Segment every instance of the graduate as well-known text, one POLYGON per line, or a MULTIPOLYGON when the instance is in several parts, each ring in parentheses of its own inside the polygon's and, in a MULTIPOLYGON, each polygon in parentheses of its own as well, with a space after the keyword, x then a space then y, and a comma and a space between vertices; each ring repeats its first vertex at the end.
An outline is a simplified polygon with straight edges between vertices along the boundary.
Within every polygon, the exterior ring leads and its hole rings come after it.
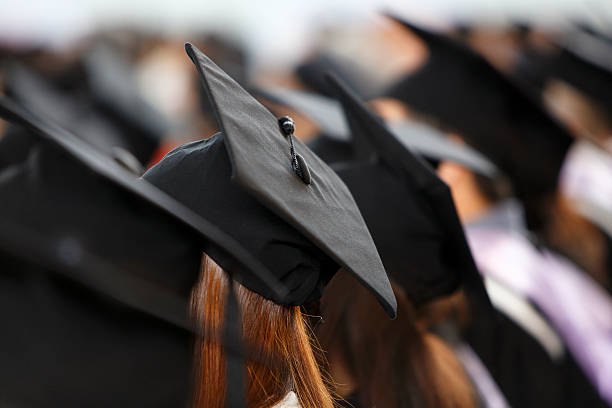
POLYGON ((333 163, 333 167, 350 188, 371 231, 385 267, 394 283, 398 301, 398 320, 386 323, 356 287, 349 295, 333 285, 325 295, 322 311, 325 322, 319 327, 319 337, 324 348, 328 349, 332 375, 342 386, 340 393, 346 395, 352 405, 362 407, 374 406, 465 407, 505 404, 505 400, 488 375, 476 370, 482 363, 472 357, 465 344, 460 344, 457 328, 443 318, 427 315, 426 308, 463 288, 473 318, 483 321, 496 320, 480 276, 473 261, 448 188, 422 159, 418 158, 394 135, 337 79, 331 78, 330 88, 341 102, 350 126, 352 154, 349 161, 333 163), (454 350, 450 349, 438 336, 427 330, 444 328, 454 350))
MULTIPOLYGON (((469 243, 479 269, 485 276, 509 291, 495 295, 489 290, 494 305, 501 307, 505 295, 513 294, 525 300, 519 310, 505 309, 505 314, 540 344, 550 357, 538 367, 533 359, 521 369, 517 359, 506 367, 517 372, 511 376, 503 367, 504 353, 500 350, 494 359, 485 362, 512 404, 520 406, 573 404, 590 405, 598 404, 594 388, 601 398, 609 400, 606 373, 610 364, 585 351, 612 344, 606 333, 610 324, 611 299, 597 284, 573 264, 538 244, 528 232, 521 206, 511 195, 521 200, 529 226, 537 231, 545 230, 542 235, 549 244, 555 226, 568 228, 567 221, 554 204, 558 175, 573 138, 535 102, 478 56, 466 48, 443 36, 420 28, 406 22, 402 22, 426 42, 430 50, 430 57, 420 70, 406 76, 390 87, 388 93, 412 108, 436 118, 447 127, 455 130, 465 142, 490 158, 511 183, 513 195, 502 179, 485 179, 462 167, 447 161, 439 163, 438 172, 451 188, 459 215, 465 224, 469 243), (554 367, 566 370, 556 384, 552 381, 549 388, 542 388, 542 372, 551 372, 550 381, 562 371, 554 367), (560 338, 565 348, 565 353, 557 354, 560 338), (557 400, 543 401, 556 393, 557 400), (525 376, 531 373, 536 377, 527 381, 525 376), (559 395, 558 385, 565 387, 559 395)), ((584 259, 587 253, 572 254, 575 259, 584 259)), ((476 350, 479 339, 470 339, 476 350)), ((578 237, 574 235, 571 242, 576 246, 578 237)), ((581 230, 573 229, 571 233, 576 234, 581 230)))
POLYGON ((8 335, 3 337, 2 399, 12 405, 107 406, 111 405, 166 406, 332 407, 333 401, 320 372, 311 345, 307 320, 301 307, 315 303, 327 283, 341 266, 372 292, 390 317, 395 317, 395 297, 366 226, 345 184, 322 162, 293 136, 292 120, 285 118, 281 123, 193 46, 186 47, 202 76, 224 133, 177 148, 140 180, 100 152, 59 127, 47 123, 3 98, 1 115, 26 129, 30 137, 19 157, 3 166, 2 188, 5 198, 0 211, 7 235, 18 234, 19 241, 2 240, 5 322, 8 335), (195 337, 195 354, 189 347, 195 337))
POLYGON ((612 51, 612 43, 605 35, 582 26, 573 26, 559 38, 551 38, 552 50, 541 50, 533 46, 527 48, 514 72, 516 79, 523 82, 541 94, 550 111, 564 123, 578 139, 568 153, 560 176, 559 185, 562 192, 571 200, 576 211, 606 232, 609 246, 612 235, 612 207, 608 198, 612 192, 612 143, 610 137, 612 133, 612 64, 609 60, 609 56, 612 51))
POLYGON ((266 277, 266 271, 251 259, 237 242, 191 211, 70 133, 38 117, 4 97, 0 101, 0 116, 20 130, 2 136, 0 150, 12 160, 0 163, 0 189, 3 199, 0 204, 0 279, 3 331, 0 342, 3 363, 0 368, 0 390, 2 404, 9 406, 107 407, 112 406, 185 406, 190 399, 192 366, 191 343, 197 332, 188 316, 189 298, 198 276, 203 249, 210 253, 233 253, 235 265, 266 277))
MULTIPOLYGON (((336 174, 294 136, 295 126, 290 117, 276 118, 240 86, 194 46, 187 44, 186 48, 200 75, 221 130, 210 138, 186 144, 175 149, 145 174, 143 178, 218 226, 237 240, 289 290, 281 297, 251 274, 238 272, 232 275, 234 283, 223 273, 227 260, 224 256, 207 254, 198 288, 194 293, 194 315, 205 332, 216 333, 223 316, 223 304, 217 300, 229 291, 235 290, 242 319, 243 338, 258 359, 247 362, 246 399, 248 407, 333 407, 333 400, 322 378, 311 344, 305 313, 321 297, 324 287, 341 267, 372 292, 390 318, 396 314, 396 300, 367 227, 348 189, 336 174)), ((227 387, 224 366, 225 352, 213 335, 196 343, 193 407, 223 407, 224 400, 232 395, 232 389, 227 387)))
MULTIPOLYGON (((576 368, 573 359, 565 354, 562 337, 546 316, 516 286, 509 291, 495 279, 486 276, 487 288, 500 317, 496 327, 491 326, 487 329, 494 333, 494 341, 480 337, 484 331, 470 330, 469 341, 513 406, 557 406, 565 404, 569 406, 584 402, 588 395, 596 395, 590 384, 585 380, 583 370, 590 371, 586 362, 582 370, 576 368)), ((544 192, 556 182, 555 165, 558 173, 564 150, 554 137, 559 136, 562 145, 570 140, 554 123, 538 114, 534 114, 533 126, 539 126, 548 138, 534 142, 549 150, 541 152, 545 159, 557 164, 543 164, 543 168, 553 166, 552 175, 533 173, 531 182, 527 176, 529 168, 522 169, 523 175, 515 171, 508 178, 508 166, 522 163, 529 158, 517 140, 508 139, 496 140, 493 136, 487 145, 484 132, 476 141, 466 140, 482 152, 463 153, 467 146, 462 146, 446 137, 444 143, 430 131, 413 132, 413 142, 409 133, 400 129, 410 128, 397 122, 389 122, 389 126, 405 145, 422 154, 437 165, 441 175, 451 185, 460 217, 466 222, 487 214, 493 203, 502 204, 497 212, 492 211, 493 225, 501 226, 528 240, 532 237, 523 224, 521 206, 515 201, 504 199, 512 197, 512 183, 522 179, 532 190, 521 195, 530 198, 540 189, 544 192), (514 143, 515 149, 500 149, 501 143, 514 143), (472 185, 472 192, 456 187, 472 185), (431 139, 430 147, 421 141, 431 139), (471 183, 464 175, 470 173, 471 183), (555 159, 554 151, 560 152, 555 159)), ((339 125, 338 108, 326 100, 321 104, 321 97, 287 90, 265 90, 267 98, 286 104, 300 110, 319 123, 323 136, 310 143, 318 155, 336 160, 348 160, 357 153, 346 130, 346 122, 339 125)), ((590 310, 580 317, 582 307, 570 306, 570 300, 563 308, 574 320, 571 326, 582 327, 586 324, 592 327, 581 334, 582 340, 594 344, 609 343, 605 335, 608 319, 599 314, 598 310, 610 310, 609 300, 594 283, 576 276, 582 274, 570 264, 563 266, 563 262, 549 263, 550 253, 541 259, 543 269, 562 270, 571 268, 571 272, 559 272, 569 278, 566 282, 581 281, 575 292, 576 296, 592 293, 593 303, 586 308, 590 310)), ((407 94, 415 104, 424 107, 422 115, 410 115, 425 118, 431 124, 452 122, 451 110, 452 98, 448 95, 435 100, 436 87, 428 94, 427 83, 436 81, 434 68, 458 71, 461 67, 453 64, 453 59, 436 49, 435 57, 443 60, 428 67, 434 72, 422 72, 414 82, 412 92, 407 94), (446 118, 446 122, 432 121, 431 117, 446 118)), ((534 105, 523 98, 512 86, 509 93, 528 106, 534 105)), ((466 52, 451 43, 455 58, 459 59, 466 52)), ((506 82, 496 81, 489 89, 508 89, 506 82)), ((491 72, 477 59, 476 71, 491 72)), ((513 267, 526 270, 526 266, 512 263, 513 267)), ((494 135, 495 128, 492 124, 488 132, 494 135)), ((574 344, 576 351, 587 347, 574 344)), ((437 125, 446 131, 454 127, 437 125)), ((463 129, 474 133, 475 126, 463 129)), ((575 338, 574 334, 566 332, 567 338, 575 338)), ((599 374, 605 379, 605 368, 599 374)), ((556 318, 556 325, 565 325, 556 318)), ((457 71, 448 75, 462 75, 457 71)))
POLYGON ((495 162, 503 173, 512 178, 514 193, 524 206, 528 225, 546 244, 569 258, 605 287, 610 288, 606 237, 597 227, 574 212, 570 204, 558 190, 558 180, 574 141, 573 136, 557 121, 547 113, 537 98, 496 70, 481 57, 451 39, 416 27, 415 31, 430 48, 430 56, 420 69, 398 80, 387 89, 386 95, 404 103, 414 110, 434 118, 444 127, 459 134, 469 142, 477 138, 477 149, 495 162))

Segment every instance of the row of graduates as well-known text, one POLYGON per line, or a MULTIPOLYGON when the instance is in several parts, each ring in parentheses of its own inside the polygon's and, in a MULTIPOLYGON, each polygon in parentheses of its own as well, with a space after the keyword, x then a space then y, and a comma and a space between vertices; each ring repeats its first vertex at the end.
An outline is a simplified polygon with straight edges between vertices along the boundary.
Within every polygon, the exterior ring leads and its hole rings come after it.
MULTIPOLYGON (((606 276, 593 274, 603 286, 573 263, 547 248, 548 228, 556 222, 556 182, 573 138, 534 101, 472 51, 441 35, 401 22, 428 42, 431 58, 420 71, 404 77, 388 94, 458 133, 462 144, 423 121, 383 123, 337 76, 320 81, 337 102, 315 95, 276 89, 256 91, 267 99, 311 116, 325 132, 307 147, 294 136, 295 126, 291 118, 278 119, 194 46, 185 47, 199 73, 221 133, 176 148, 139 178, 165 127, 139 99, 119 97, 130 85, 100 85, 97 99, 86 99, 105 120, 97 129, 89 119, 74 133, 57 126, 57 114, 78 118, 71 96, 61 99, 26 70, 14 71, 17 85, 1 104, 2 116, 12 124, 0 141, 2 194, 3 335, 2 401, 15 406, 191 405, 196 406, 331 406, 335 402, 359 406, 605 406, 612 400, 609 389, 612 304, 604 286, 606 276), (110 142, 102 128, 110 122, 122 132, 110 142), (309 328, 313 328, 324 353, 320 356, 309 328), (331 391, 323 378, 330 373, 331 391), (526 208, 530 231, 521 210, 526 208)), ((90 64, 99 68, 108 58, 90 64)))

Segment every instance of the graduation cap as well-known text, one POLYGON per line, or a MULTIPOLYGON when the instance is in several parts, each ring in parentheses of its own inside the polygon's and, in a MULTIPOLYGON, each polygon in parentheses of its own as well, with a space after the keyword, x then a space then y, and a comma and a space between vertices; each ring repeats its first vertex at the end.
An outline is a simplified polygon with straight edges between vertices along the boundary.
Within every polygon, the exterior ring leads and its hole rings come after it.
MULTIPOLYGON (((243 87, 249 86, 250 78, 250 60, 247 50, 243 44, 220 33, 211 33, 203 34, 201 38, 196 41, 196 45, 202 49, 213 59, 219 67, 227 73, 243 87)), ((202 112, 209 117, 211 121, 214 120, 214 113, 205 90, 203 86, 199 86, 198 91, 200 107, 202 112)))
POLYGON ((129 150, 129 144, 122 138, 118 129, 98 115, 91 108, 91 100, 81 104, 78 96, 65 93, 56 88, 53 83, 31 69, 21 65, 14 65, 8 70, 7 81, 7 94, 21 104, 29 107, 45 120, 65 127, 76 134, 80 138, 103 153, 112 157, 114 148, 129 150))
POLYGON ((424 66, 417 71, 409 74, 390 87, 386 94, 407 104, 414 109, 434 117, 446 126, 460 133, 467 143, 486 156, 512 181, 517 196, 525 200, 539 197, 552 192, 556 189, 558 175, 568 149, 573 140, 570 134, 554 119, 549 115, 538 101, 489 64, 486 60, 467 47, 443 35, 429 31, 397 18, 391 17, 426 41, 430 54, 424 66))
POLYGON ((364 152, 361 159, 335 167, 336 171, 350 188, 372 234, 386 269, 391 277, 402 286, 412 301, 417 305, 438 297, 450 294, 463 285, 476 313, 492 308, 484 286, 473 260, 448 187, 425 162, 416 156, 397 139, 385 126, 383 121, 371 113, 337 77, 329 77, 330 85, 344 109, 353 137, 352 143, 360 146, 358 150, 364 152))
POLYGON ((301 81, 305 85, 310 89, 322 95, 331 96, 328 89, 325 77, 328 72, 332 72, 344 78, 361 96, 371 94, 373 86, 366 77, 345 61, 329 53, 322 53, 298 65, 295 70, 296 75, 301 81))
POLYGON ((99 45, 84 55, 82 60, 87 76, 87 80, 91 95, 97 106, 115 123, 120 127, 128 142, 130 150, 141 162, 146 164, 166 134, 170 131, 171 125, 169 120, 161 113, 145 101, 135 84, 135 80, 133 72, 127 61, 117 52, 107 46, 99 45))
MULTIPOLYGON (((281 87, 273 87, 264 89, 255 89, 258 94, 275 103, 290 107, 307 116, 320 128, 320 136, 308 144, 310 148, 327 163, 349 161, 354 158, 354 145, 351 141, 351 133, 341 107, 338 102, 331 98, 307 92, 281 87)), ((434 161, 449 160, 460 164, 478 173, 494 179, 500 173, 496 166, 483 155, 469 146, 449 139, 446 135, 430 126, 409 120, 387 122, 387 125, 402 144, 416 153, 434 161)))
POLYGON ((538 87, 542 87, 549 79, 555 78, 565 81, 595 100, 609 111, 612 110, 612 43, 607 39, 584 27, 576 27, 566 33, 559 39, 554 40, 559 49, 556 51, 540 52, 528 49, 522 57, 521 62, 516 69, 515 75, 519 78, 525 78, 538 87))
POLYGON ((396 301, 378 254, 364 221, 348 189, 336 174, 293 135, 293 124, 287 117, 280 121, 193 45, 186 44, 187 53, 195 64, 210 98, 221 132, 208 139, 194 142, 178 147, 147 172, 143 177, 195 211, 213 220, 220 229, 229 233, 267 266, 289 291, 285 297, 275 297, 268 289, 244 275, 237 274, 236 279, 249 289, 282 304, 300 305, 319 298, 324 287, 339 267, 343 267, 374 293, 389 316, 395 316, 396 301))
MULTIPOLYGON (((128 89, 132 88, 124 84, 118 84, 112 69, 107 66, 103 66, 104 77, 99 76, 100 70, 91 75, 91 86, 85 79, 77 84, 75 89, 66 90, 32 69, 19 65, 12 65, 8 71, 7 78, 7 94, 19 102, 30 107, 46 120, 61 125, 100 151, 111 157, 115 157, 119 151, 133 155, 140 165, 147 162, 159 143, 163 133, 168 127, 162 124, 160 119, 149 121, 156 114, 147 110, 143 102, 128 89)), ((97 57, 96 64, 101 59, 97 57)))
MULTIPOLYGON (((215 259, 223 259, 225 269, 230 273, 252 274, 251 280, 260 280, 277 296, 283 296, 285 290, 260 262, 233 239, 207 221, 150 184, 137 178, 104 155, 66 131, 42 120, 3 96, 0 100, 0 116, 27 131, 29 138, 21 161, 4 162, 0 168, 0 265, 0 301, 3 330, 0 343, 3 364, 0 368, 0 392, 3 402, 18 406, 130 406, 183 406, 187 403, 192 372, 191 332, 195 330, 187 318, 188 298, 199 272, 202 250, 215 259)), ((228 354, 228 376, 239 389, 243 367, 239 351, 228 354)), ((237 349, 235 335, 224 343, 229 352, 237 349)), ((228 397, 235 398, 242 392, 237 392, 228 397)))

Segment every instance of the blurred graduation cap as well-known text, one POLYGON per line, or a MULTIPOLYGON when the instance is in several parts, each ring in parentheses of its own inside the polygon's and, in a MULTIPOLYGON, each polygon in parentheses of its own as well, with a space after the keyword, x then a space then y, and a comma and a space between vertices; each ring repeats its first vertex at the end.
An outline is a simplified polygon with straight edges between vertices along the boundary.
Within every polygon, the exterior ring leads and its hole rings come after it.
POLYGON ((357 202, 375 241, 386 269, 391 277, 402 286, 416 306, 432 299, 452 293, 462 285, 472 303, 474 313, 490 311, 491 306, 481 278, 473 260, 448 187, 435 173, 428 164, 416 156, 385 126, 384 122, 369 111, 361 101, 337 77, 331 76, 329 82, 346 115, 352 136, 351 142, 359 153, 353 162, 333 166, 349 187, 357 202))
POLYGON ((516 69, 515 76, 520 79, 525 78, 532 84, 540 88, 550 79, 556 78, 564 81, 575 87, 592 98, 608 111, 612 111, 612 42, 602 34, 585 26, 574 25, 558 39, 553 39, 559 50, 555 51, 541 52, 534 50, 527 50, 523 56, 519 65, 516 69))
POLYGON ((141 163, 146 164, 164 137, 171 130, 171 123, 164 115, 145 101, 137 87, 133 71, 126 59, 122 57, 120 53, 108 46, 98 45, 83 56, 82 61, 87 75, 87 79, 92 98, 100 109, 115 123, 121 128, 121 132, 126 138, 131 152, 138 158, 141 163))
POLYGON ((129 151, 129 144, 122 138, 118 129, 91 110, 91 101, 80 103, 79 97, 66 94, 55 88, 53 83, 31 69, 21 65, 14 65, 9 69, 7 77, 7 94, 22 105, 29 107, 45 120, 58 124, 65 127, 86 142, 108 156, 112 157, 114 149, 119 148, 129 151))
POLYGON ((209 138, 178 147, 147 172, 143 177, 198 213, 215 220, 216 225, 229 233, 264 263, 289 291, 286 297, 273 297, 266 286, 258 285, 246 276, 235 277, 246 287, 281 304, 302 305, 319 298, 324 287, 339 267, 343 267, 374 294, 388 315, 395 316, 396 301, 378 254, 364 221, 347 187, 329 167, 293 136, 294 124, 288 117, 279 120, 193 45, 186 43, 186 50, 198 70, 213 107, 221 132, 209 138))
POLYGON ((143 102, 130 85, 125 85, 130 79, 121 77, 115 64, 99 54, 87 57, 89 72, 68 90, 33 70, 21 65, 14 65, 9 69, 7 77, 7 94, 24 105, 30 106, 42 117, 66 128, 106 155, 120 159, 130 153, 139 164, 133 171, 142 171, 137 167, 148 162, 168 127, 162 119, 143 102))
MULTIPOLYGON (((0 168, 0 265, 0 307, 4 331, 0 339, 0 391, 3 403, 18 406, 183 406, 188 402, 192 367, 191 333, 194 329, 187 318, 189 295, 198 275, 202 251, 223 262, 223 267, 231 274, 253 274, 252 280, 260 279, 277 296, 283 296, 286 290, 270 275, 265 267, 239 244, 219 229, 150 184, 137 178, 104 155, 66 131, 43 120, 3 96, 0 100, 0 117, 26 130, 30 140, 19 148, 28 148, 21 161, 4 162, 0 168)), ((228 375, 240 389, 240 375, 233 374, 243 369, 240 358, 229 352, 228 375)), ((236 350, 236 338, 227 337, 225 344, 229 351, 236 350)))
POLYGON ((537 100, 493 67, 484 59, 466 46, 438 33, 429 31, 396 17, 391 17, 424 40, 430 51, 429 58, 420 69, 403 77, 389 88, 385 95, 398 99, 416 110, 434 117, 446 126, 458 132, 467 143, 490 159, 512 182, 516 195, 524 200, 534 199, 555 191, 559 172, 572 139, 571 135, 553 118, 549 115, 537 100))
MULTIPOLYGON (((319 138, 312 141, 309 145, 318 155, 328 163, 332 162, 347 161, 352 159, 354 146, 351 142, 351 134, 340 104, 331 98, 307 92, 281 87, 273 87, 264 89, 256 89, 255 92, 272 102, 286 106, 306 115, 310 119, 318 125, 321 134, 319 138)), ((499 172, 495 165, 480 153, 469 146, 452 140, 439 131, 430 126, 412 121, 411 120, 387 122, 387 125, 400 142, 407 148, 418 154, 435 161, 448 160, 456 162, 478 173, 491 178, 496 177, 499 172)))
POLYGON ((322 95, 331 96, 325 77, 328 72, 332 72, 345 79, 358 94, 363 97, 372 94, 375 87, 367 77, 355 69, 346 61, 329 53, 321 53, 301 63, 295 68, 295 72, 300 81, 311 90, 322 95))

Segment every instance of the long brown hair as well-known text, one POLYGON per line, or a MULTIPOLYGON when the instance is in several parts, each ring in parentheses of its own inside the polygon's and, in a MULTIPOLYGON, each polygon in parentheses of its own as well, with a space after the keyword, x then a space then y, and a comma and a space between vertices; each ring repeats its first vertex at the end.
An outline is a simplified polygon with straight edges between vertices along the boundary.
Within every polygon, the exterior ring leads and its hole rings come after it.
POLYGON ((322 377, 313 350, 313 336, 299 307, 280 305, 266 299, 235 282, 208 256, 203 255, 201 279, 192 294, 191 312, 201 328, 203 336, 195 341, 195 375, 193 408, 210 408, 223 407, 227 391, 224 348, 220 341, 224 318, 224 306, 227 293, 233 287, 241 310, 243 338, 246 351, 246 393, 247 405, 251 408, 269 408, 281 401, 289 391, 295 391, 302 408, 333 408, 333 402, 322 377))
POLYGON ((406 407, 433 408, 447 407, 466 408, 475 406, 473 389, 463 369, 451 350, 437 336, 427 333, 424 327, 417 323, 415 311, 411 304, 398 286, 393 285, 398 303, 398 318, 393 321, 389 320, 377 305, 375 299, 353 279, 343 274, 338 274, 328 286, 321 307, 325 323, 321 325, 317 333, 322 346, 327 352, 331 364, 340 361, 356 384, 356 397, 360 406, 394 408, 406 407))

